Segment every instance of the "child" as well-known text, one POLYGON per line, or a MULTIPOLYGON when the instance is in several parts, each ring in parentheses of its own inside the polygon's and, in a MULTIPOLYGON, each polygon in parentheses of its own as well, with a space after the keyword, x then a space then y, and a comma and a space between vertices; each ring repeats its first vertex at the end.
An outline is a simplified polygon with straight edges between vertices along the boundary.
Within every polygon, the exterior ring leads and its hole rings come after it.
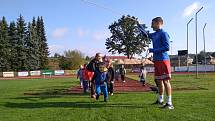
POLYGON ((125 83, 125 82, 126 68, 125 70, 124 65, 122 65, 120 69, 120 73, 122 82, 125 83))
POLYGON ((88 91, 89 86, 88 85, 89 78, 87 69, 86 68, 86 63, 83 68, 83 78, 84 76, 83 81, 83 89, 84 93, 87 93, 88 91))
MULTIPOLYGON (((149 49, 149 52, 153 53, 153 58, 155 70, 155 79, 158 83, 159 93, 157 101, 153 104, 159 104, 163 105, 164 103, 164 98, 163 100, 164 93, 164 89, 166 90, 167 96, 167 101, 163 108, 172 109, 174 109, 172 102, 172 91, 170 82, 171 78, 171 68, 169 56, 167 50, 168 52, 170 48, 169 41, 169 36, 167 32, 165 32, 162 28, 163 24, 163 20, 161 17, 157 17, 153 19, 151 25, 152 28, 155 32, 151 34, 149 34, 149 36, 152 40, 153 46, 154 47, 149 49)), ((145 36, 147 32, 145 32, 144 27, 140 25, 138 25, 139 28, 143 35, 144 36, 145 36)))
POLYGON ((104 96, 104 102, 107 102, 108 98, 108 92, 106 79, 107 71, 106 64, 105 62, 101 62, 99 63, 98 64, 98 69, 97 67, 95 72, 96 74, 95 80, 96 86, 96 100, 98 100, 101 92, 101 90, 104 96))
POLYGON ((108 67, 107 77, 108 91, 110 94, 111 95, 113 95, 113 91, 114 79, 114 71, 113 66, 110 59, 109 61, 108 59, 107 69, 108 67))
POLYGON ((84 69, 83 71, 83 66, 81 65, 80 64, 79 69, 77 73, 77 79, 80 79, 80 87, 83 88, 83 83, 84 77, 83 73, 84 69))
POLYGON ((145 85, 146 72, 144 69, 141 69, 141 72, 139 76, 140 80, 140 82, 144 83, 143 84, 144 87, 145 85))

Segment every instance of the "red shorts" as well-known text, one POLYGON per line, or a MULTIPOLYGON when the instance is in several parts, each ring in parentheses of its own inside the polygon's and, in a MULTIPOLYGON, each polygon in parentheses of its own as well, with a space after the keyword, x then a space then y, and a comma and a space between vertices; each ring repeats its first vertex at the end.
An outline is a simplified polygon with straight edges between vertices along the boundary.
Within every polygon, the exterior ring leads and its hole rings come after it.
POLYGON ((170 80, 171 78, 171 69, 170 60, 164 60, 162 61, 154 61, 155 73, 155 79, 158 80, 170 80))

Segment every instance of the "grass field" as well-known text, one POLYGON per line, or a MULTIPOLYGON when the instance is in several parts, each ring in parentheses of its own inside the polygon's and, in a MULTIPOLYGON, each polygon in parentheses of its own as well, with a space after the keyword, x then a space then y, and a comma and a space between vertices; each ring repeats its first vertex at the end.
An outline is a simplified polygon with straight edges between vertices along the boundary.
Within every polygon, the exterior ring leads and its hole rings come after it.
MULTIPOLYGON (((66 93, 66 89, 72 86, 78 85, 78 81, 74 78, 43 79, 7 80, 0 80, 0 121, 89 121, 160 121, 210 121, 215 120, 215 74, 200 75, 200 79, 194 79, 194 75, 174 75, 173 76, 172 84, 174 89, 173 100, 175 110, 163 110, 156 106, 150 104, 155 101, 155 93, 151 92, 127 93, 122 93, 111 95, 109 102, 105 103, 101 98, 100 101, 91 100, 88 95, 72 94, 66 93)), ((153 79, 151 74, 147 78, 152 85, 153 83, 153 79)), ((129 75, 129 77, 137 79, 137 75, 129 75)))

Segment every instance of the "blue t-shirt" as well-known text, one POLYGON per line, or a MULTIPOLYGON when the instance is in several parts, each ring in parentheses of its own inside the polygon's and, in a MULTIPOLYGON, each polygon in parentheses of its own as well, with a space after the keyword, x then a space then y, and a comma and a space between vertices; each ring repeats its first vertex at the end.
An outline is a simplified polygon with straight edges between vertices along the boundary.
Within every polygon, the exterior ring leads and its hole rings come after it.
POLYGON ((98 72, 96 75, 95 81, 96 85, 104 85, 106 82, 106 77, 107 73, 105 72, 98 72))
POLYGON ((169 56, 167 52, 168 51, 169 51, 170 46, 169 44, 169 40, 170 38, 167 32, 166 32, 162 29, 160 29, 155 32, 150 34, 149 36, 152 40, 153 45, 153 49, 150 49, 150 52, 153 52, 153 60, 157 61, 168 60, 169 60, 169 56))

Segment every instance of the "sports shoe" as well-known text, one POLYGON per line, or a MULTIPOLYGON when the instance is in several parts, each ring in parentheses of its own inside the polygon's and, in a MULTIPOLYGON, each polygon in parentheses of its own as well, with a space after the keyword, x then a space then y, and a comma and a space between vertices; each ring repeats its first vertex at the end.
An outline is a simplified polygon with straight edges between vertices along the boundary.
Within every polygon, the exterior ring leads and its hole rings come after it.
POLYGON ((99 95, 96 95, 96 100, 98 100, 99 99, 99 95))
POLYGON ((174 108, 174 106, 167 103, 161 108, 166 109, 173 110, 174 108))
POLYGON ((164 102, 159 102, 161 101, 155 100, 157 101, 151 104, 154 105, 164 105, 164 102))
POLYGON ((104 98, 104 102, 107 102, 108 98, 104 98))
POLYGON ((127 82, 125 81, 124 79, 123 83, 127 82))
POLYGON ((95 95, 91 95, 91 98, 96 98, 96 96, 95 95))
POLYGON ((113 93, 109 94, 112 95, 113 95, 113 93))

